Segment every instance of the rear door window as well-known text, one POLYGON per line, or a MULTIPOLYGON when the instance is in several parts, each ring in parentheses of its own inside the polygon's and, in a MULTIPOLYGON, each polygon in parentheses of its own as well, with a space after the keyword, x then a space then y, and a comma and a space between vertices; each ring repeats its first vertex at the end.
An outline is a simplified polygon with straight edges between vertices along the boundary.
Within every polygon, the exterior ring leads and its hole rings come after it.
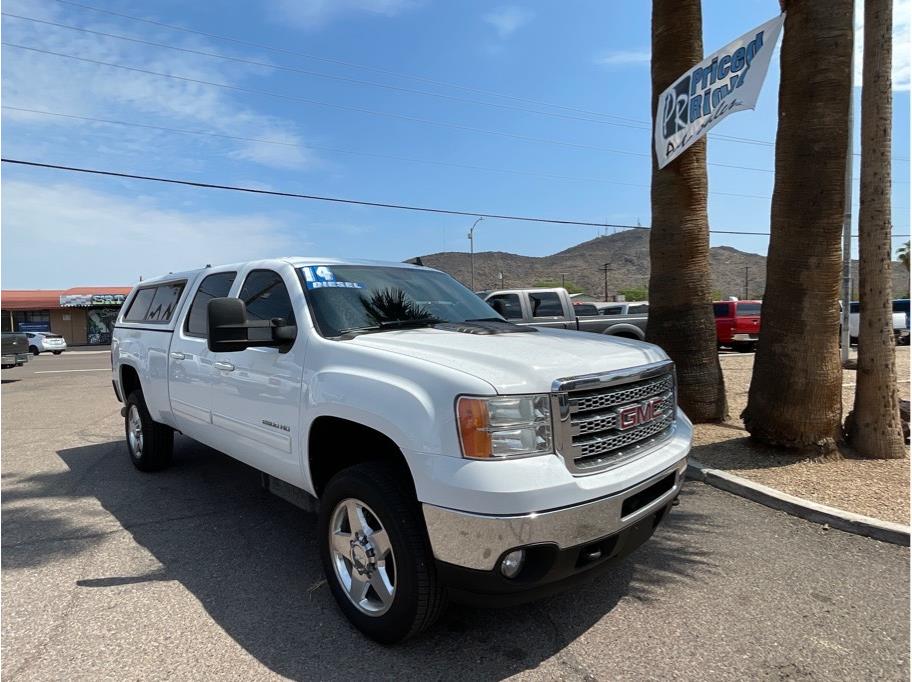
POLYGON ((609 306, 601 309, 601 315, 609 316, 623 314, 623 306, 609 306))
POLYGON ((224 272, 212 274, 203 279, 192 301, 185 325, 185 332, 191 336, 206 337, 208 332, 208 323, 207 310, 208 302, 213 298, 223 297, 227 296, 236 277, 236 272, 224 272))
POLYGON ((520 300, 518 294, 497 294, 488 298, 486 302, 506 319, 522 319, 523 315, 520 300))
POLYGON ((578 316, 594 316, 598 315, 598 311, 595 305, 589 304, 575 304, 574 307, 575 314, 578 316))
POLYGON ((648 313, 648 304, 641 304, 639 305, 632 305, 628 307, 628 314, 643 314, 648 313))
POLYGON ((535 292, 528 294, 531 306, 532 314, 533 318, 552 317, 562 317, 564 313, 559 295, 555 292, 535 292))

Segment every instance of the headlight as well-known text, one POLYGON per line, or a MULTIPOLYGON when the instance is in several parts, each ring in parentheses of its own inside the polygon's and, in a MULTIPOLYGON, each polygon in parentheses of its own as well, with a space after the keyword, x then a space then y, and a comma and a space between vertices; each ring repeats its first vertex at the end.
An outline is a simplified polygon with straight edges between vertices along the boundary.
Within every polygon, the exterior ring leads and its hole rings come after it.
POLYGON ((499 459, 515 456, 552 453, 553 447, 550 408, 550 399, 548 395, 522 395, 518 396, 476 397, 460 397, 457 402, 457 419, 463 456, 468 458, 499 459))

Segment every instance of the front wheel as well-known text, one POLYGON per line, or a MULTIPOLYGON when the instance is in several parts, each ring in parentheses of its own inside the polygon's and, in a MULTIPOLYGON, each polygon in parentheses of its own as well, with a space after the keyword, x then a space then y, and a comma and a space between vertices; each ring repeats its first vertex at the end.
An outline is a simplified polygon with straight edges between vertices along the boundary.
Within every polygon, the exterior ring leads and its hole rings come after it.
POLYGON ((125 413, 125 428, 127 444, 131 460, 136 468, 145 472, 157 471, 170 465, 173 447, 173 431, 170 427, 153 421, 149 413, 141 390, 134 390, 127 398, 125 413))
POLYGON ((437 579, 435 567, 419 508, 413 493, 401 484, 402 476, 392 467, 378 463, 365 463, 344 470, 331 479, 320 501, 319 530, 322 563, 327 582, 336 601, 349 620, 367 636, 383 644, 393 644, 423 631, 437 619, 444 605, 444 592, 437 579))
POLYGON ((37 356, 41 353, 40 352, 36 346, 31 346, 30 345, 29 350, 33 356, 37 356))
POLYGON ((59 355, 64 351, 53 351, 53 355, 59 355))

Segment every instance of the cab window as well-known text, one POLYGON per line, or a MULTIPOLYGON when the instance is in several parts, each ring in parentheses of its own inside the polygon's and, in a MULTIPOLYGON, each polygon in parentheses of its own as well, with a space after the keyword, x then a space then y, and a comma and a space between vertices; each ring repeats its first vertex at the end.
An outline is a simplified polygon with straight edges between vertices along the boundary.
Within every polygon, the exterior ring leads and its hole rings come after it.
POLYGON ((485 301, 506 319, 522 319, 522 312, 520 300, 518 294, 498 294, 490 297, 485 301))
POLYGON ((563 309, 559 295, 554 292, 534 292, 536 293, 529 293, 530 304, 531 302, 532 317, 560 317, 564 314, 563 309))
POLYGON ((210 299, 227 296, 236 277, 236 272, 224 272, 208 275, 201 283, 192 301, 185 325, 185 331, 189 336, 206 337, 208 332, 208 324, 207 307, 210 299))

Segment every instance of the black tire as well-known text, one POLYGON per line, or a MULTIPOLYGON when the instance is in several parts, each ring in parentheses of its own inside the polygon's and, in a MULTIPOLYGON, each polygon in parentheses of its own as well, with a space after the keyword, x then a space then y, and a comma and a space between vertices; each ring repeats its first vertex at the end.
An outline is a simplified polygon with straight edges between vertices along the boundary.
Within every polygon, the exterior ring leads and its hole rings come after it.
POLYGON ((445 593, 436 575, 436 568, 418 503, 412 491, 402 483, 402 472, 387 464, 371 462, 354 466, 338 473, 330 481, 320 499, 318 530, 321 558, 327 583, 339 607, 354 626, 371 639, 383 644, 394 644, 422 632, 435 622, 445 606, 445 593), (372 615, 364 612, 350 599, 336 571, 330 540, 330 529, 338 507, 344 500, 365 502, 387 533, 394 557, 395 583, 391 604, 384 613, 372 615))
POLYGON ((53 351, 53 355, 58 355, 62 354, 63 351, 53 351))
POLYGON ((126 401, 125 414, 125 432, 127 447, 131 460, 135 467, 141 471, 148 472, 157 471, 167 467, 171 462, 173 447, 173 429, 165 425, 153 421, 147 409, 142 391, 138 389, 130 393, 126 401), (137 433, 132 427, 134 414, 139 418, 141 437, 137 437, 137 433))
POLYGON ((34 356, 38 356, 40 353, 37 347, 35 346, 30 346, 29 348, 29 352, 34 356))
POLYGON ((740 353, 750 352, 755 351, 756 346, 755 342, 732 342, 732 349, 740 353))

